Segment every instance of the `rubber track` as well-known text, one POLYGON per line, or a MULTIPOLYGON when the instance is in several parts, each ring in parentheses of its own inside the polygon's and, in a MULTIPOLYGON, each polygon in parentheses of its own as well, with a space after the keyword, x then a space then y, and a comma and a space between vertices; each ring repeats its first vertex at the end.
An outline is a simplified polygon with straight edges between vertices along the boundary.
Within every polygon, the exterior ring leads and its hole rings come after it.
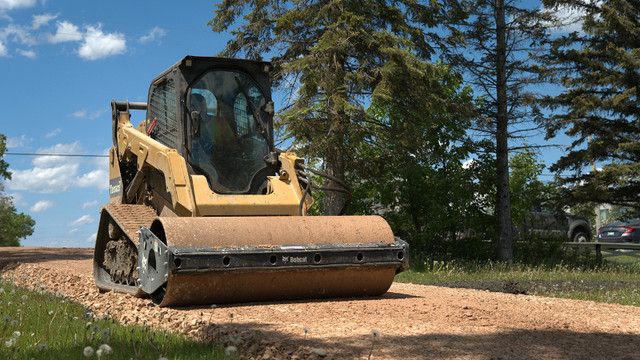
POLYGON ((151 224, 158 216, 153 208, 143 205, 119 204, 120 205, 110 204, 103 206, 111 215, 114 220, 123 231, 128 238, 137 246, 138 242, 138 236, 137 232, 141 226, 149 227, 151 224))

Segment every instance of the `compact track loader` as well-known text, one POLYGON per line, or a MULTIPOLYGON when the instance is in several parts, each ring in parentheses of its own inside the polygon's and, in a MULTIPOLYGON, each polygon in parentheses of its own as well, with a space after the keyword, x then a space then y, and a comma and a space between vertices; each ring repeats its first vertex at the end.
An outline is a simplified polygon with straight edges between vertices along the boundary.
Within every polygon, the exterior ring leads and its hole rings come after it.
POLYGON ((159 306, 168 306, 309 298, 379 295, 387 291, 395 275, 408 268, 407 244, 394 237, 387 223, 379 216, 305 216, 312 203, 311 182, 303 161, 293 153, 275 150, 273 139, 273 105, 270 87, 270 63, 244 60, 187 56, 155 78, 150 85, 147 103, 111 101, 113 145, 109 152, 110 200, 101 210, 93 263, 95 283, 103 291, 119 291, 142 297, 149 296, 159 306), (131 110, 147 110, 145 119, 136 128, 130 122, 131 110))

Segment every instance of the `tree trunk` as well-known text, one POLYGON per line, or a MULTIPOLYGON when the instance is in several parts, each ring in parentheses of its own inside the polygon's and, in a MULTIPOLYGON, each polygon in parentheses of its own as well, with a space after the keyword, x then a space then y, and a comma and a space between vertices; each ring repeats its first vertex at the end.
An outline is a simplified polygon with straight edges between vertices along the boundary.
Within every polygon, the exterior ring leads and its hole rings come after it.
MULTIPOLYGON (((345 173, 345 169, 344 158, 342 148, 336 145, 332 145, 328 147, 325 162, 325 169, 328 174, 344 181, 345 173)), ((339 215, 340 212, 344 204, 343 193, 334 191, 326 191, 324 201, 324 215, 339 215)), ((341 187, 331 180, 327 180, 324 186, 333 187, 341 187)))
POLYGON ((508 154, 508 126, 506 66, 506 30, 504 0, 496 0, 495 12, 496 26, 497 51, 496 66, 497 84, 496 88, 497 94, 496 138, 497 197, 498 245, 498 259, 503 262, 509 263, 513 263, 513 245, 509 177, 508 154))

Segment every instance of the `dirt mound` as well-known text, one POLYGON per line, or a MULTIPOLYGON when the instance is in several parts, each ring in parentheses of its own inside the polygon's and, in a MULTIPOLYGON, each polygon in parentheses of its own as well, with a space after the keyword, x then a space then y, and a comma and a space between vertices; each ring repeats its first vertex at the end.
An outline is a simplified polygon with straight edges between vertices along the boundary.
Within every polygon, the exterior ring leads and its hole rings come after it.
POLYGON ((99 293, 93 283, 91 259, 92 249, 0 248, 0 263, 21 263, 0 271, 2 277, 26 288, 46 287, 47 291, 62 294, 89 307, 98 316, 108 315, 126 323, 136 322, 179 331, 199 339, 217 339, 229 345, 234 344, 247 358, 265 359, 463 359, 640 359, 640 308, 616 305, 477 290, 395 283, 385 296, 370 298, 254 303, 229 305, 174 308, 157 308, 148 300, 115 293, 99 293))

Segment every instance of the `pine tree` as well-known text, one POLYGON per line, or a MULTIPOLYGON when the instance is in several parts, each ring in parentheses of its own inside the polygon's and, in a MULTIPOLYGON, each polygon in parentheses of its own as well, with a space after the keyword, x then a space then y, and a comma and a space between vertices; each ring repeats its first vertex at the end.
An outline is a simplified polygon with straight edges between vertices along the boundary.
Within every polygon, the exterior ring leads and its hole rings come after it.
POLYGON ((537 9, 527 9, 520 6, 517 1, 503 0, 470 0, 468 4, 468 18, 458 26, 459 31, 456 35, 455 40, 463 39, 453 49, 450 54, 452 64, 465 73, 465 80, 472 85, 478 99, 478 111, 475 128, 481 146, 486 152, 495 154, 494 163, 495 174, 491 180, 496 186, 495 203, 498 237, 498 257, 500 261, 513 262, 513 243, 511 209, 511 196, 509 186, 509 151, 531 146, 521 142, 540 130, 538 110, 531 101, 534 97, 530 86, 537 83, 535 60, 546 37, 545 16, 537 9))
MULTIPOLYGON (((427 33, 425 29, 439 24, 445 15, 444 8, 435 3, 424 3, 410 0, 392 1, 333 0, 275 1, 226 0, 219 4, 210 25, 218 32, 230 29, 235 38, 229 42, 223 55, 233 57, 241 55, 256 59, 270 55, 275 68, 273 77, 276 85, 289 90, 289 105, 279 115, 278 122, 285 138, 294 138, 306 156, 314 156, 321 159, 328 174, 344 180, 347 169, 352 162, 352 149, 366 137, 370 128, 365 125, 372 119, 365 110, 373 99, 400 97, 413 89, 393 86, 399 77, 416 72, 424 73, 424 63, 433 54, 436 35, 427 33)), ((328 192, 324 198, 325 214, 336 214, 342 207, 342 194, 328 192)))
POLYGON ((606 203, 640 207, 640 111, 640 0, 614 0, 592 1, 563 0, 559 1, 545 1, 546 5, 556 10, 560 7, 582 13, 582 30, 556 39, 546 62, 552 80, 560 82, 566 88, 560 95, 545 97, 544 102, 552 114, 548 120, 548 136, 552 137, 563 131, 572 138, 568 153, 551 167, 551 171, 571 173, 559 180, 565 191, 563 202, 572 205, 589 202, 606 203), (603 169, 599 171, 590 171, 592 164, 603 169))

